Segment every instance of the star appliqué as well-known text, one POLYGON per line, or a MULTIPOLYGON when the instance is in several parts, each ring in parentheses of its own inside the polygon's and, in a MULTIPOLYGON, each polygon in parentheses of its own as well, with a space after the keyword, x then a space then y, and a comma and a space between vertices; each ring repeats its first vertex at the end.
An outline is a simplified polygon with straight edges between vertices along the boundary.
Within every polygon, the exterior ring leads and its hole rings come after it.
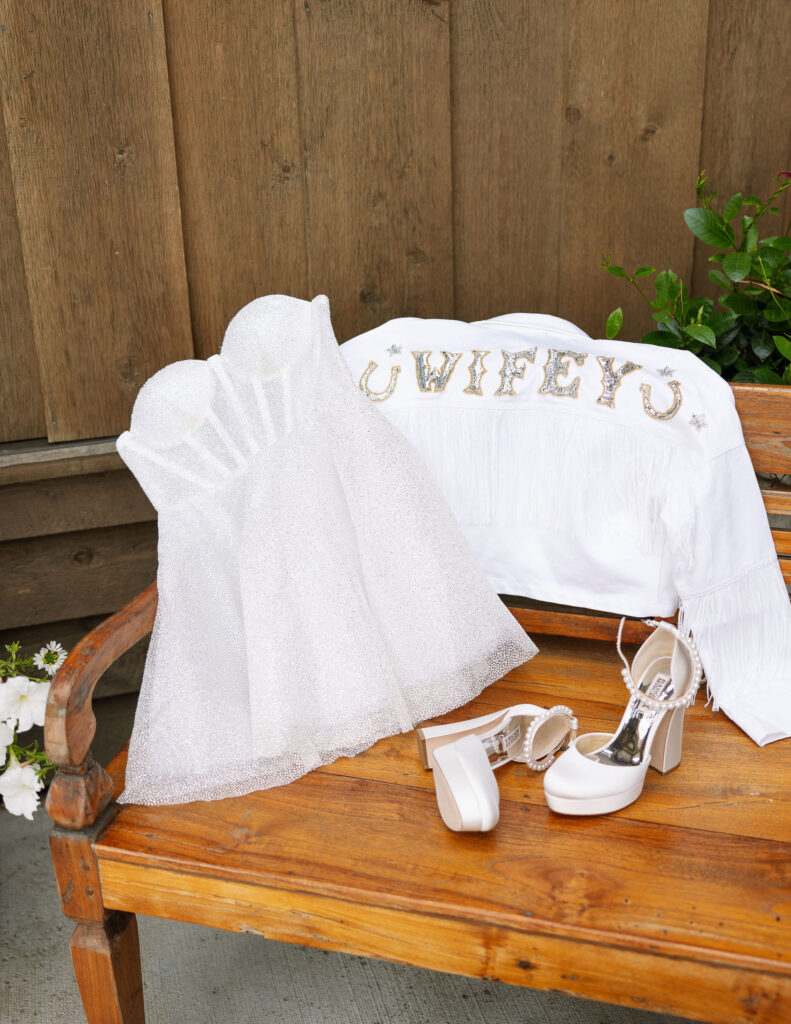
POLYGON ((693 414, 690 418, 689 423, 698 431, 707 426, 706 418, 704 414, 693 414))
POLYGON ((394 356, 401 353, 401 346, 400 346, 394 344, 385 350, 390 356, 394 356))
POLYGON ((674 374, 674 370, 668 366, 665 366, 657 371, 659 375, 665 378, 671 378, 674 374))

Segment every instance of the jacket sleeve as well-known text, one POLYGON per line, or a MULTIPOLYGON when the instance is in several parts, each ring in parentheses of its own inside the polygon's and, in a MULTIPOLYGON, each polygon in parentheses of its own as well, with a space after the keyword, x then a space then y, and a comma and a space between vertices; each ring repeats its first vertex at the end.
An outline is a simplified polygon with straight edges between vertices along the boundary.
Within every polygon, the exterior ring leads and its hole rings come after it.
POLYGON ((679 625, 683 631, 690 632, 700 652, 714 709, 720 708, 760 746, 791 735, 791 603, 783 580, 760 491, 746 447, 742 444, 685 473, 689 495, 668 494, 664 514, 679 599, 679 625))

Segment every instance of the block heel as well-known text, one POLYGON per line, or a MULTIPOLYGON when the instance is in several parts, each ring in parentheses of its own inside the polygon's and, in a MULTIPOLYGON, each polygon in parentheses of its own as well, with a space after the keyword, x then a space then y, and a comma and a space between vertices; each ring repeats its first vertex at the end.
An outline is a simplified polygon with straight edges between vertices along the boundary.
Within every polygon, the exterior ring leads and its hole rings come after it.
POLYGON ((684 719, 686 707, 682 705, 665 714, 657 726, 656 733, 651 746, 650 766, 662 774, 667 774, 678 766, 681 762, 684 719))

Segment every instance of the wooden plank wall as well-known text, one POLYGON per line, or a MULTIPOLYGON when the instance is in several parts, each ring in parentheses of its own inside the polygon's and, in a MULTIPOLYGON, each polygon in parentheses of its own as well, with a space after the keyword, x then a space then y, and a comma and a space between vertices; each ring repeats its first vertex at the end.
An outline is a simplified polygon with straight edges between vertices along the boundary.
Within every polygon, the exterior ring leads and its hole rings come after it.
POLYGON ((791 122, 781 114, 791 26, 788 0, 763 0, 746 11, 733 0, 600 0, 284 0, 274 3, 171 0, 85 5, 75 0, 8 0, 0 31, 0 578, 27 577, 0 589, 0 630, 110 612, 152 576, 156 560, 154 515, 107 442, 126 427, 136 393, 145 379, 169 361, 217 352, 227 321, 242 304, 263 293, 329 294, 339 340, 401 315, 479 318, 520 310, 560 314, 599 336, 610 308, 624 305, 627 337, 639 335, 651 323, 638 297, 599 268, 602 250, 625 264, 669 265, 705 288, 707 266, 681 219, 702 166, 723 194, 739 188, 767 194, 778 171, 791 168, 791 122))
POLYGON ((599 267, 602 250, 624 263, 670 264, 705 287, 707 268, 681 218, 702 165, 724 194, 737 187, 766 193, 778 171, 791 167, 791 124, 771 99, 785 80, 791 34, 791 6, 784 0, 763 0, 745 12, 734 0, 620 0, 513 3, 499 0, 287 0, 271 4, 170 0, 84 7, 78 0, 9 0, 0 31, 3 130, 0 140, 0 359, 0 442, 44 436, 51 442, 117 435, 128 423, 132 402, 143 380, 167 361, 216 352, 229 317, 245 302, 264 292, 328 293, 341 340, 398 315, 478 318, 521 309, 556 313, 599 335, 610 307, 624 304, 627 337, 649 325, 639 297, 599 267))
POLYGON ((49 441, 118 434, 127 423, 133 399, 145 379, 165 362, 192 355, 192 349, 162 13, 157 0, 86 6, 79 0, 61 0, 44 6, 11 0, 0 35, 3 112, 24 265, 49 441))

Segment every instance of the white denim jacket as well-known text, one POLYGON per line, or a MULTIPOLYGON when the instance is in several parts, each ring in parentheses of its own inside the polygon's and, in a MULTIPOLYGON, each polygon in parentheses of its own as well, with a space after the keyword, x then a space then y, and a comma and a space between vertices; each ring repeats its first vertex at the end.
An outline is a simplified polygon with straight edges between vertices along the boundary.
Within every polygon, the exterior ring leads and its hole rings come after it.
POLYGON ((478 560, 497 592, 634 616, 671 615, 678 607, 682 627, 691 631, 700 650, 715 708, 719 707, 760 745, 791 735, 791 608, 730 387, 694 355, 685 351, 619 341, 593 340, 572 324, 549 316, 517 313, 475 323, 400 318, 346 342, 341 351, 357 385, 418 449, 441 487, 478 560))

